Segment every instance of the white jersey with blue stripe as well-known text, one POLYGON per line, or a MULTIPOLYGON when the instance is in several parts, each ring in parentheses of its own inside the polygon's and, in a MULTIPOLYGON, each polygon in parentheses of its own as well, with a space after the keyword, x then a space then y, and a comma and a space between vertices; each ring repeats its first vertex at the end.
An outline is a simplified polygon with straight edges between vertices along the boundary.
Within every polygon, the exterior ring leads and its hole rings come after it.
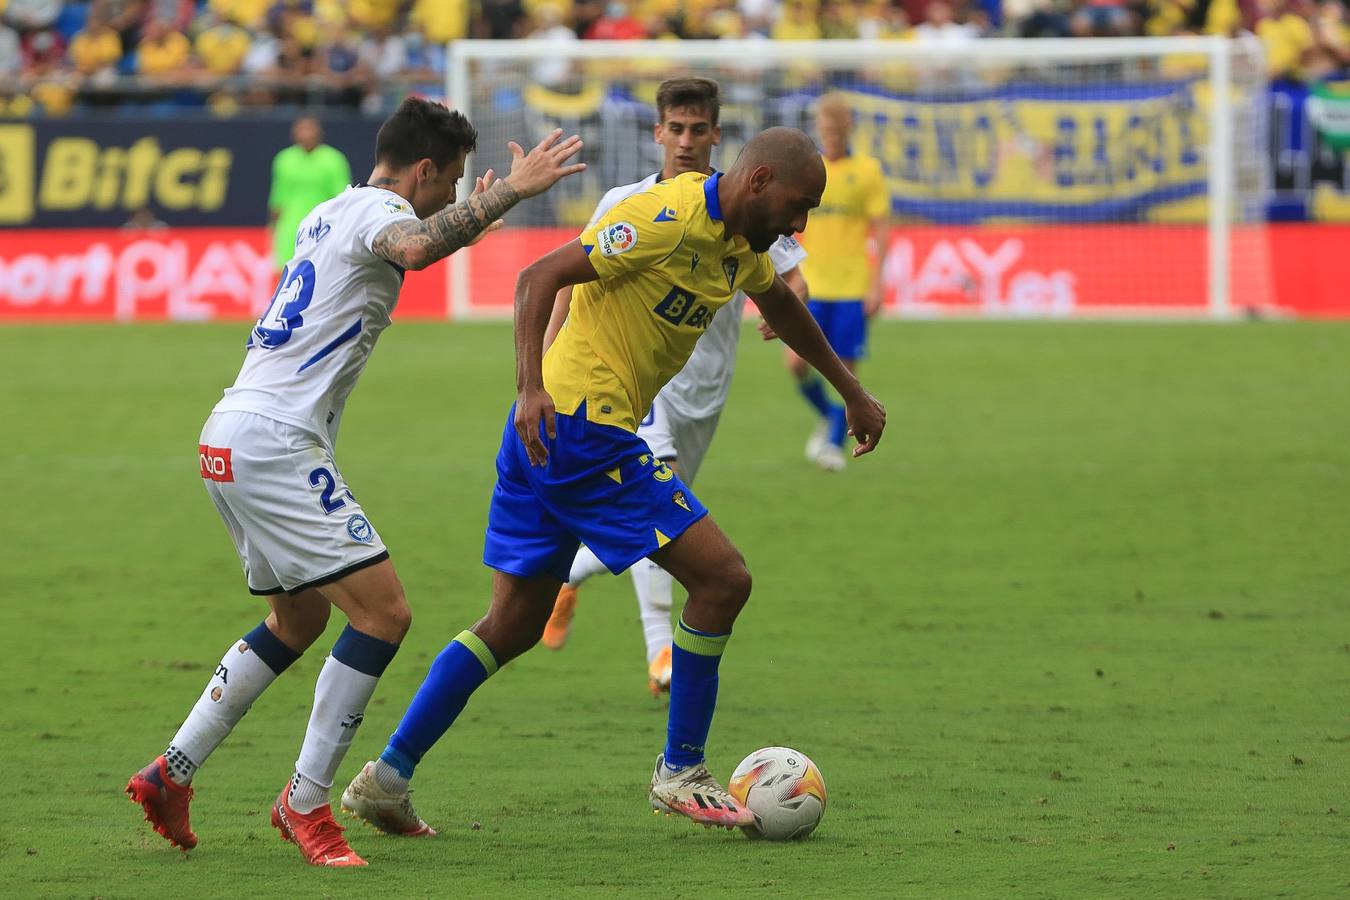
POLYGON ((366 364, 379 335, 389 324, 403 281, 403 271, 373 251, 372 244, 377 234, 392 222, 417 219, 410 204, 398 194, 379 188, 364 185, 348 187, 342 194, 315 207, 299 226, 293 258, 285 265, 275 295, 249 336, 245 361, 235 381, 213 410, 251 412, 305 429, 330 443, 334 442, 344 404, 366 364))
MULTIPOLYGON (((703 418, 719 414, 727 400, 734 371, 742 317, 747 297, 739 290, 734 297, 715 314, 711 323, 699 339, 691 356, 683 368, 660 390, 660 397, 678 413, 690 418, 703 418)), ((792 270, 806 257, 806 252, 792 236, 783 236, 768 251, 775 271, 781 275, 792 270)), ((592 225, 621 201, 651 188, 661 178, 658 172, 638 182, 613 188, 603 196, 591 220, 592 225)))

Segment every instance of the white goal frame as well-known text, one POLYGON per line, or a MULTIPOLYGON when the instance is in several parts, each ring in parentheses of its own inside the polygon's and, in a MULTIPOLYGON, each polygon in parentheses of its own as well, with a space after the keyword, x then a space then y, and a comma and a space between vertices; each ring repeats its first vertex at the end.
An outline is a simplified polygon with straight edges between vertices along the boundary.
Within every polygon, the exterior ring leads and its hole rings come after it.
MULTIPOLYGON (((578 41, 574 42, 463 40, 449 44, 446 93, 453 109, 471 110, 471 64, 475 61, 507 61, 665 59, 681 62, 786 64, 803 61, 855 65, 862 63, 930 62, 958 63, 971 56, 998 63, 1028 60, 1069 63, 1129 59, 1157 59, 1174 55, 1205 56, 1212 92, 1207 150, 1208 172, 1207 270, 1206 289, 1208 319, 1223 321, 1234 317, 1230 279, 1235 180, 1232 52, 1236 41, 1216 36, 1179 36, 1171 37, 984 39, 954 47, 878 40, 837 41, 707 40, 644 42, 622 41, 578 41)), ((454 254, 448 269, 452 317, 473 318, 477 316, 469 300, 469 255, 454 254)), ((1178 310, 1140 307, 1120 311, 1121 316, 1178 318, 1178 310)), ((467 196, 475 177, 468 166, 459 186, 459 197, 467 196)), ((1196 317, 1199 306, 1180 315, 1196 317)))

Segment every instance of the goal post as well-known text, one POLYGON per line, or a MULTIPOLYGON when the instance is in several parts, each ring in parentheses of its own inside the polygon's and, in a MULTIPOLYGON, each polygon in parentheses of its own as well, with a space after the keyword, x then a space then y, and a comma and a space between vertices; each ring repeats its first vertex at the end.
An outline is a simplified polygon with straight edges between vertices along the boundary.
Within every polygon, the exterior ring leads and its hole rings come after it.
POLYGON ((854 108, 853 150, 881 160, 891 197, 891 232, 881 258, 888 314, 904 316, 1230 318, 1242 310, 1272 305, 1263 227, 1269 182, 1265 73, 1259 41, 1184 36, 1171 38, 991 39, 940 47, 913 41, 462 41, 451 44, 446 95, 479 129, 479 143, 459 190, 463 197, 477 172, 510 170, 506 142, 534 143, 556 126, 582 135, 587 170, 513 210, 503 231, 452 258, 449 277, 453 316, 509 316, 515 273, 532 259, 575 236, 606 189, 656 172, 662 159, 653 138, 655 88, 664 78, 687 73, 715 78, 722 86, 721 139, 712 164, 725 169, 751 135, 776 124, 812 130, 814 104, 824 92, 840 92, 854 108))

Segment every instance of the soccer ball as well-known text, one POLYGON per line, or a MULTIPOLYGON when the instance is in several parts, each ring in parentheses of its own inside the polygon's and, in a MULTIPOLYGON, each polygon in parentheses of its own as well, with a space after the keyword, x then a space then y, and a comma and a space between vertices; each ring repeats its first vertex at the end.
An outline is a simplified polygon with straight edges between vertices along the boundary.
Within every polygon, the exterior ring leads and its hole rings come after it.
POLYGON ((735 800, 748 808, 755 816, 755 824, 741 829, 749 838, 782 841, 803 838, 816 828, 824 814, 827 797, 824 781, 819 769, 807 756, 791 748, 769 747, 756 751, 745 758, 734 771, 729 783, 729 791, 735 800))

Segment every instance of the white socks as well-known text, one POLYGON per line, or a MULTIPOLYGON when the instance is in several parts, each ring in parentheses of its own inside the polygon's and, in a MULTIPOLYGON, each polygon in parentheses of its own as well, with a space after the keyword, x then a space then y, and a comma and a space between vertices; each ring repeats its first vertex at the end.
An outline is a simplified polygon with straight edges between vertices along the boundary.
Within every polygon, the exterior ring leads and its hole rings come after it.
POLYGON ((243 717, 257 698, 276 678, 278 673, 259 657, 246 640, 238 641, 226 652, 207 686, 171 742, 169 751, 170 775, 177 784, 184 785, 190 783, 192 776, 243 717))
POLYGON ((608 571, 606 567, 588 547, 582 546, 575 557, 568 579, 568 585, 578 586, 593 575, 608 571))
POLYGON ((364 673, 347 665, 330 655, 326 660, 318 678, 315 691, 315 702, 295 770, 287 802, 297 813, 306 814, 325 804, 337 770, 364 718, 364 711, 378 683, 378 676, 364 673))
POLYGON ((642 559, 631 567, 630 572, 635 586, 647 649, 647 660, 649 665, 662 650, 671 646, 673 642, 672 616, 674 577, 649 559, 642 559))

